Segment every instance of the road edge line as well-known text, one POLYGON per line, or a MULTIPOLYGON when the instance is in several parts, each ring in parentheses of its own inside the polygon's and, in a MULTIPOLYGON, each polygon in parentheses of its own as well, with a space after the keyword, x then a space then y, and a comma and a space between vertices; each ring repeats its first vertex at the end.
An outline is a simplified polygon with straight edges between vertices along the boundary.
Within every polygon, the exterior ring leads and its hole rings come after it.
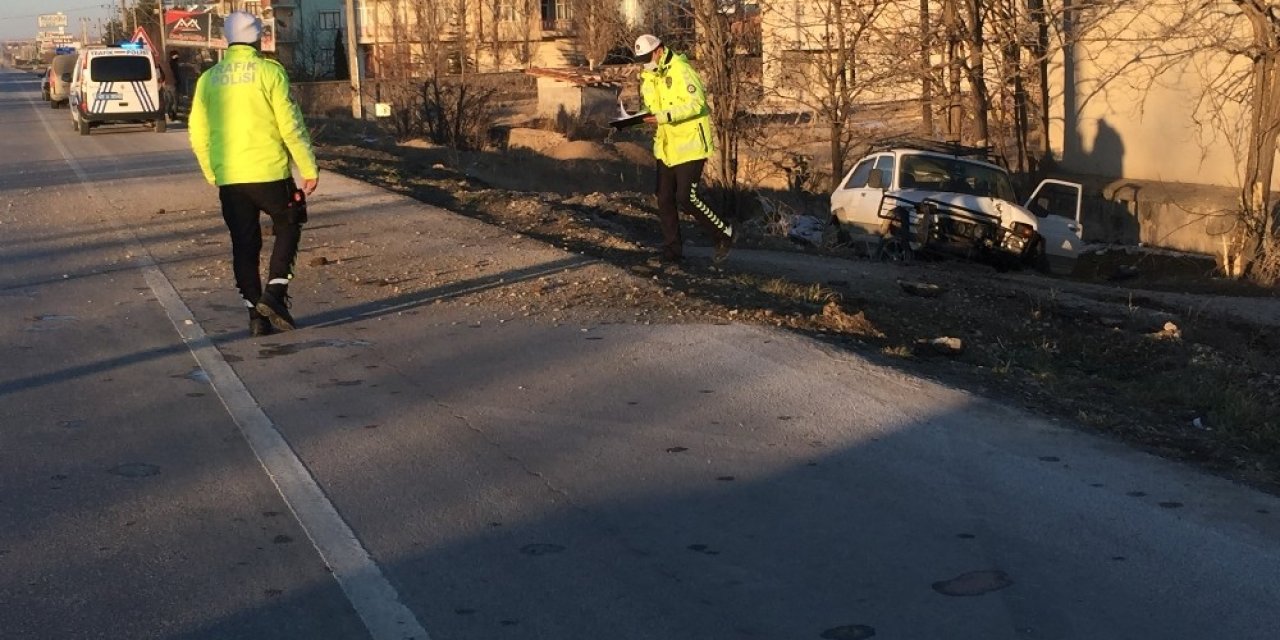
MULTIPOLYGON (((113 211, 112 220, 116 234, 124 239, 148 285, 196 362, 208 375, 212 386, 257 459, 339 585, 374 640, 430 640, 430 636, 412 613, 307 468, 206 334, 149 252, 129 226, 120 224, 113 211)), ((52 126, 30 98, 29 103, 56 149, 75 174, 79 184, 89 197, 104 203, 109 203, 91 184, 85 172, 56 134, 52 126)))

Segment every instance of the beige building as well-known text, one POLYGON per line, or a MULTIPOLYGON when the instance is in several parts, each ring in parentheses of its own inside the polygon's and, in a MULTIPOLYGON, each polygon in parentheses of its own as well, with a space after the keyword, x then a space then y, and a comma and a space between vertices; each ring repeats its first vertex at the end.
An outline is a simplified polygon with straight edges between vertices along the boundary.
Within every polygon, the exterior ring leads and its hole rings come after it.
MULTIPOLYGON (((1186 4, 1172 2, 1144 2, 1127 8, 1121 7, 1086 27, 1077 44, 1068 48, 1055 61, 1051 75, 1052 115, 1051 146, 1065 168, 1085 173, 1171 183, 1190 183, 1238 188, 1246 152, 1239 145, 1248 116, 1238 103, 1217 100, 1222 80, 1247 70, 1247 60, 1223 54, 1225 33, 1193 19, 1176 37, 1166 32, 1171 25, 1180 23, 1186 4), (1153 61, 1144 65, 1132 63, 1142 58, 1153 61), (1175 63, 1157 68, 1163 58, 1175 63)), ((1250 36, 1244 17, 1215 24, 1233 31, 1235 46, 1243 48, 1250 36)), ((1234 4, 1221 0, 1225 12, 1234 4)))
POLYGON ((1219 0, 1216 11, 1193 11, 1187 3, 1161 0, 1144 0, 1115 6, 1103 15, 1084 16, 1077 43, 1063 50, 1051 65, 1051 149, 1064 170, 1099 177, 1095 181, 1109 210, 1095 217, 1093 231, 1112 239, 1217 255, 1224 263, 1230 260, 1247 151, 1248 107, 1239 101, 1247 84, 1248 61, 1226 51, 1243 50, 1250 40, 1249 24, 1230 0, 1219 0))
POLYGON ((849 86, 855 86, 859 102, 883 102, 918 99, 919 90, 910 70, 904 73, 903 63, 918 59, 918 50, 911 51, 911 42, 918 43, 919 0, 872 0, 868 2, 835 2, 831 0, 767 0, 759 3, 762 65, 762 110, 809 110, 828 101, 827 88, 843 73, 849 86))
MULTIPOLYGON (((574 15, 575 8, 590 0, 357 0, 357 35, 370 76, 389 75, 395 67, 408 68, 411 75, 421 73, 431 58, 442 58, 446 72, 476 71, 485 72, 522 70, 531 67, 557 68, 583 65, 587 62, 580 45, 581 29, 574 15)), ((619 3, 616 18, 622 27, 637 24, 643 19, 651 0, 614 0, 619 3)))

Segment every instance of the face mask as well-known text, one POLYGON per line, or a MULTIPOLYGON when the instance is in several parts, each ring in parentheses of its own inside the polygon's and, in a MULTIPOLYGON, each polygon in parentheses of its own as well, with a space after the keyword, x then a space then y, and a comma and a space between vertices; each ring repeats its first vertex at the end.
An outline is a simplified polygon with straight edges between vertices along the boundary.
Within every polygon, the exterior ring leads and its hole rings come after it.
POLYGON ((657 70, 658 66, 658 51, 656 50, 648 54, 648 59, 643 64, 644 70, 652 72, 657 70))

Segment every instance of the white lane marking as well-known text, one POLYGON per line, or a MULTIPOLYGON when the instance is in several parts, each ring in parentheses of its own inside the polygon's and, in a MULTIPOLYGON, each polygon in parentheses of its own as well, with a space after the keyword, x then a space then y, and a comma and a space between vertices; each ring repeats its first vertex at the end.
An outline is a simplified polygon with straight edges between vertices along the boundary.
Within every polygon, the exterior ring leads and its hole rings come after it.
MULTIPOLYGON (((215 390, 264 469, 322 557, 374 640, 430 640, 430 636, 406 606, 352 530, 335 508, 309 471, 255 400, 242 381, 217 350, 145 247, 127 225, 116 224, 116 230, 133 254, 145 280, 198 364, 208 375, 215 390)), ((81 167, 58 138, 43 112, 29 99, 54 146, 71 168, 88 196, 106 203, 81 167)))

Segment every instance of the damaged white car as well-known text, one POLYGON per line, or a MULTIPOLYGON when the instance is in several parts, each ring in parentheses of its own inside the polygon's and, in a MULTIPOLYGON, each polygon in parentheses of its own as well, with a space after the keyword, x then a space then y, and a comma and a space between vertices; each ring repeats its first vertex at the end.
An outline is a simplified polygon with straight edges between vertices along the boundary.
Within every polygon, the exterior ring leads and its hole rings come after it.
POLYGON ((856 236, 875 238, 879 252, 897 255, 924 250, 959 252, 971 258, 988 261, 1002 268, 1024 263, 1057 273, 1070 273, 1082 246, 1081 203, 1082 185, 1058 180, 1043 180, 1025 205, 1018 205, 1008 170, 988 160, 987 150, 926 141, 895 141, 858 160, 831 196, 830 220, 824 235, 824 243, 850 242, 856 236))

